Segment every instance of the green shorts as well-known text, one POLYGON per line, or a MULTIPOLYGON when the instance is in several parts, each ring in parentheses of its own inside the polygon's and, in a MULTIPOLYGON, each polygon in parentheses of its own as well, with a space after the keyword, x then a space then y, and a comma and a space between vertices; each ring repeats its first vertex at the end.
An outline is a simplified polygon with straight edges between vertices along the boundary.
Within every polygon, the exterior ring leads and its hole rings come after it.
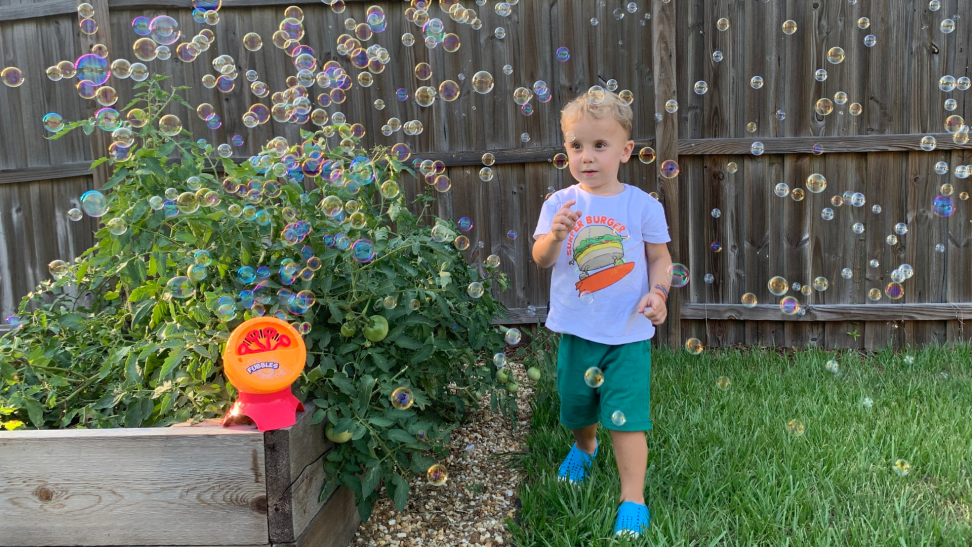
POLYGON ((563 425, 570 429, 584 428, 600 421, 607 429, 622 431, 643 431, 653 429, 649 415, 650 401, 650 340, 617 345, 602 344, 568 334, 562 334, 558 353, 557 370, 558 390, 561 402, 560 420, 563 425), (603 383, 597 388, 589 387, 585 380, 585 372, 592 367, 600 368, 603 374, 603 383), (616 411, 622 411, 624 419, 620 426, 611 418, 616 411))

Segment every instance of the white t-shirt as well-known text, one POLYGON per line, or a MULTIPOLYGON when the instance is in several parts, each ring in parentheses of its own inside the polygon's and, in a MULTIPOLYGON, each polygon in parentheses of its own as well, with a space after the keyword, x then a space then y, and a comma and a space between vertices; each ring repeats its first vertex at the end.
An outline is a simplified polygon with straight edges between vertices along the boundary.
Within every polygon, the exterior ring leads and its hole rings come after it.
POLYGON ((554 332, 567 333, 598 343, 617 345, 650 339, 656 331, 650 321, 636 311, 639 300, 650 291, 644 243, 668 243, 670 238, 662 204, 640 189, 626 184, 622 193, 608 197, 593 195, 576 184, 556 192, 544 202, 533 238, 549 232, 553 218, 564 202, 576 200, 570 210, 582 212, 574 229, 562 243, 561 252, 553 268, 546 327, 554 332))

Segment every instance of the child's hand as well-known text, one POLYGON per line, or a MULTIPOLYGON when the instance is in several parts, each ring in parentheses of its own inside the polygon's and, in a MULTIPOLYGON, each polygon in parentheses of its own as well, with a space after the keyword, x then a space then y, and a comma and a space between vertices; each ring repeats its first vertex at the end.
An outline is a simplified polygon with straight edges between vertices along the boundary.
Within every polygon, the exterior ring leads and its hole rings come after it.
POLYGON ((667 308, 664 299, 657 293, 650 292, 644 296, 639 303, 638 308, 638 312, 643 314, 646 318, 650 320, 653 325, 657 326, 663 324, 667 316, 667 308))
POLYGON ((564 203, 555 215, 551 225, 551 232, 555 241, 564 241, 575 226, 576 222, 580 217, 582 213, 579 211, 570 211, 570 207, 576 203, 575 199, 564 203))

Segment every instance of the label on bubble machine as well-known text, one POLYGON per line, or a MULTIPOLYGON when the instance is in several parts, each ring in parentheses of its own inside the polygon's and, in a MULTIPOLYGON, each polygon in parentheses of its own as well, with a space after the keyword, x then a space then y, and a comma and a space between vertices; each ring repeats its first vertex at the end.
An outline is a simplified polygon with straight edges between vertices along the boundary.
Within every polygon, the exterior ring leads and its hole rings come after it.
POLYGON ((224 355, 224 369, 228 379, 239 391, 257 394, 274 393, 287 388, 299 377, 306 361, 306 349, 302 337, 292 325, 274 317, 259 317, 244 322, 234 330, 228 341, 224 355))

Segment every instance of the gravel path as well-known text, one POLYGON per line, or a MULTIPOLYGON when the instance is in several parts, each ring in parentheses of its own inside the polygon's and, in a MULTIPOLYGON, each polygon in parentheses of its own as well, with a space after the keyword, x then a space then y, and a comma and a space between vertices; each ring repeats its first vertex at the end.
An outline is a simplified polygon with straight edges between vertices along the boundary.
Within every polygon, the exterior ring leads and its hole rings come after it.
POLYGON ((395 546, 492 547, 510 544, 503 521, 507 518, 513 518, 516 512, 516 491, 522 475, 514 471, 499 454, 525 450, 525 438, 531 414, 529 404, 533 390, 522 366, 511 362, 509 366, 520 387, 517 393, 519 428, 514 434, 508 417, 490 409, 488 394, 480 403, 482 407, 471 422, 453 430, 449 457, 443 462, 449 473, 448 482, 440 488, 429 484, 424 476, 413 479, 410 485, 410 496, 404 512, 398 512, 385 493, 375 505, 371 518, 360 526, 352 546, 395 546))

